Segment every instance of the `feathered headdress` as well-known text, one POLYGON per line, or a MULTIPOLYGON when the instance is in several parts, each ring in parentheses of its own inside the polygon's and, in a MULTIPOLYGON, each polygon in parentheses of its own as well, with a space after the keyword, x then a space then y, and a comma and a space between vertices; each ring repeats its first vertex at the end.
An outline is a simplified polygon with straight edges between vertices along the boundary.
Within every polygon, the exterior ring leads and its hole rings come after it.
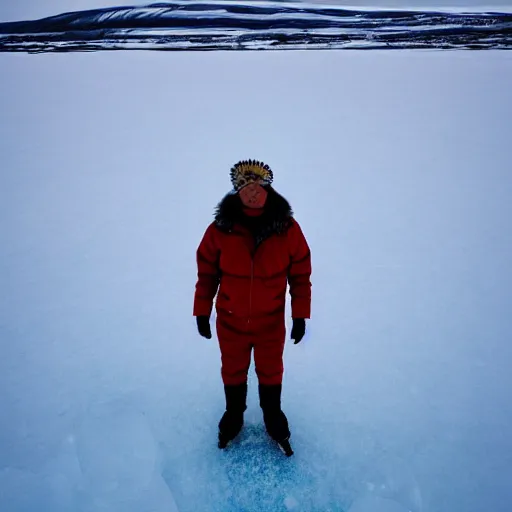
POLYGON ((238 192, 241 189, 247 185, 255 182, 259 183, 263 186, 272 184, 273 180, 273 173, 268 165, 256 160, 243 160, 234 165, 231 169, 230 175, 234 190, 238 192))

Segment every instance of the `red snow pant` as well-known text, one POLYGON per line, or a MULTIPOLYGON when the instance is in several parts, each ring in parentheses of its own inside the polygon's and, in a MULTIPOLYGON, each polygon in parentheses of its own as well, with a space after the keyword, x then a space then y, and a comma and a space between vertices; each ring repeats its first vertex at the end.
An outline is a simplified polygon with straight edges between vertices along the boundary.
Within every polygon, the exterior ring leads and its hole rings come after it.
POLYGON ((251 361, 252 350, 254 349, 255 370, 260 384, 269 385, 274 385, 282 383, 284 369, 283 356, 286 332, 284 313, 271 315, 265 317, 248 319, 234 316, 222 311, 218 311, 216 323, 217 334, 220 347, 222 364, 221 369, 222 380, 225 385, 236 385, 246 382, 251 361))

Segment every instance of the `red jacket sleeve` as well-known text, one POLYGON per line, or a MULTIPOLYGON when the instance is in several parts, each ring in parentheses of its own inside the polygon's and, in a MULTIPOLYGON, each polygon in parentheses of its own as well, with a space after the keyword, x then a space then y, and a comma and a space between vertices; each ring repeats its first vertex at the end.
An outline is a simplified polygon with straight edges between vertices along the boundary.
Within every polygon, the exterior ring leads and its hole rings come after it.
POLYGON ((198 270, 194 299, 193 316, 210 316, 213 305, 213 300, 217 292, 219 284, 220 273, 219 268, 219 250, 217 244, 216 228, 212 223, 207 229, 201 241, 196 253, 197 266, 198 270))
POLYGON ((292 318, 300 318, 309 319, 311 312, 311 284, 310 277, 312 272, 311 261, 311 254, 310 249, 299 224, 294 220, 289 232, 290 253, 291 259, 288 275, 288 280, 290 288, 292 314, 292 318))

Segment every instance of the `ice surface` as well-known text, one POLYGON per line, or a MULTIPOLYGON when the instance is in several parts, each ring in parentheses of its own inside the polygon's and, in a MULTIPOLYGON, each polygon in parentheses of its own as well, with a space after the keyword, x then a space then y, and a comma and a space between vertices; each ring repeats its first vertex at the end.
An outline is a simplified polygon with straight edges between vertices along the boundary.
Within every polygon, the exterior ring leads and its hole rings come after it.
POLYGON ((350 508, 348 512, 410 512, 410 510, 402 506, 396 502, 391 500, 382 498, 374 497, 365 497, 357 500, 350 508))
POLYGON ((411 512, 423 512, 423 508, 421 491, 418 483, 415 477, 413 469, 408 463, 395 455, 385 455, 372 461, 368 473, 365 477, 364 482, 368 493, 372 498, 381 500, 384 499, 400 504, 407 510, 411 512))
POLYGON ((510 150, 512 57, 504 53, 315 53, 175 54, 133 52, 39 56, 1 55, 0 137, 0 509, 67 512, 178 510, 182 512, 297 511, 508 512, 512 501, 511 387, 512 333, 512 258, 510 150), (276 188, 289 199, 311 245, 313 258, 313 315, 303 343, 286 345, 283 407, 289 418, 295 455, 287 460, 269 441, 263 429, 255 375, 251 372, 245 430, 229 450, 220 452, 215 445, 217 424, 224 407, 217 341, 198 337, 191 314, 195 272, 195 249, 218 201, 229 188, 229 167, 240 158, 260 158, 273 166, 276 188))
POLYGON ((43 510, 52 510, 54 505, 50 491, 38 477, 33 473, 26 471, 13 468, 5 468, 0 473, 0 510, 12 512, 29 512, 33 510, 35 504, 43 510))
POLYGON ((83 499, 82 511, 87 512, 179 512, 175 502, 164 480, 158 475, 143 489, 138 493, 128 498, 121 490, 107 495, 97 494, 90 494, 83 499))
POLYGON ((77 454, 82 473, 90 489, 96 494, 106 495, 115 494, 130 498, 147 489, 157 470, 157 445, 148 423, 143 414, 120 402, 108 402, 95 405, 88 410, 76 433, 77 454))

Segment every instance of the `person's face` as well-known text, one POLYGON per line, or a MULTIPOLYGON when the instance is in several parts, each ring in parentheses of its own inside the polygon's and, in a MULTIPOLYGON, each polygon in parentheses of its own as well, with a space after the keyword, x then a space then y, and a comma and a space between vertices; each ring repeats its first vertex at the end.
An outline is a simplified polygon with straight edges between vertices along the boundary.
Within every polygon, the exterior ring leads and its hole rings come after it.
POLYGON ((239 193, 240 198, 244 206, 251 208, 263 208, 265 204, 268 194, 266 190, 258 183, 250 183, 250 184, 242 188, 239 193))

